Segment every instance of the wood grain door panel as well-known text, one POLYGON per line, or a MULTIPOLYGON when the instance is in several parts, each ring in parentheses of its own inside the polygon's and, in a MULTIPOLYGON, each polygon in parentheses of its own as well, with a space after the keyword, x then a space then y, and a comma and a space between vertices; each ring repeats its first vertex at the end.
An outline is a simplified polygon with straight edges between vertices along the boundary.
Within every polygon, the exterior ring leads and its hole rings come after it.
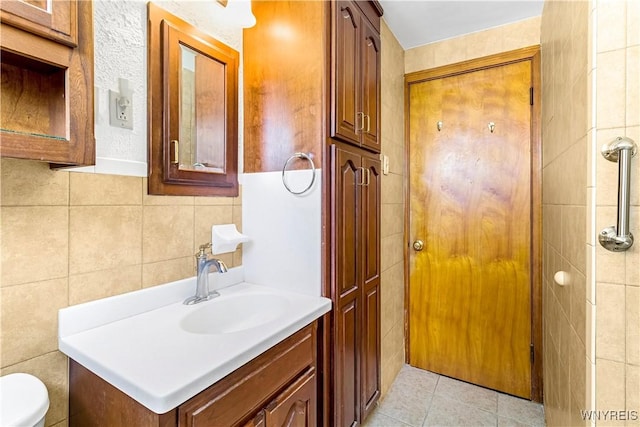
POLYGON ((360 102, 360 39, 359 34, 360 14, 355 3, 350 1, 337 1, 335 5, 334 21, 335 25, 335 64, 334 83, 335 87, 333 91, 334 101, 332 106, 333 112, 331 136, 356 144, 360 144, 360 136, 358 132, 362 125, 358 112, 362 112, 360 102))
POLYGON ((380 36, 373 26, 364 17, 361 19, 363 32, 361 52, 362 52, 361 64, 362 70, 362 110, 366 115, 366 119, 363 127, 362 136, 362 145, 378 152, 380 151, 380 108, 381 102, 380 98, 381 66, 380 36))
POLYGON ((334 261, 336 265, 337 279, 335 290, 339 301, 345 298, 355 299, 359 284, 359 275, 358 268, 360 261, 359 237, 360 237, 358 212, 360 208, 360 195, 358 183, 361 178, 360 164, 361 160, 359 155, 340 149, 335 149, 336 172, 335 189, 335 206, 336 212, 334 228, 336 235, 336 248, 334 261))
POLYGON ((361 163, 365 172, 364 180, 365 185, 361 186, 363 208, 361 213, 362 241, 362 306, 362 347, 361 360, 362 384, 361 411, 363 420, 373 410, 380 395, 380 302, 379 294, 380 278, 380 225, 381 165, 379 160, 364 156, 361 163))
POLYGON ((336 419, 341 421, 341 426, 354 426, 359 420, 360 394, 359 367, 360 335, 358 330, 359 320, 359 299, 355 299, 338 308, 335 312, 335 332, 334 364, 336 372, 334 388, 335 392, 334 401, 334 407, 336 419))
POLYGON ((411 204, 410 239, 423 239, 426 248, 421 252, 410 252, 410 362, 415 366, 516 395, 529 398, 531 390, 531 261, 531 109, 529 98, 531 83, 531 60, 412 84, 410 90, 410 166, 411 204), (435 125, 439 120, 444 124, 440 132, 435 125), (489 126, 490 121, 496 124, 493 133, 489 126))
POLYGON ((365 419, 374 408, 377 401, 380 395, 380 368, 379 364, 380 346, 379 330, 380 326, 380 317, 379 313, 380 305, 380 297, 379 286, 372 286, 364 293, 363 304, 363 312, 362 333, 363 337, 362 350, 362 390, 361 405, 362 419, 365 419))
POLYGON ((381 164, 379 160, 366 157, 362 157, 362 166, 365 173, 364 181, 367 184, 360 187, 362 192, 362 246, 363 283, 366 285, 374 281, 379 281, 380 271, 380 227, 381 185, 381 164))

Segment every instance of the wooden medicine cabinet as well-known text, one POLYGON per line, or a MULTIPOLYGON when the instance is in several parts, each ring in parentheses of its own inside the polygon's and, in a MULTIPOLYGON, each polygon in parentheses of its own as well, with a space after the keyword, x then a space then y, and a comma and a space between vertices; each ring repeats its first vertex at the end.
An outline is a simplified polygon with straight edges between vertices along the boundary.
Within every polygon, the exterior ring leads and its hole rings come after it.
POLYGON ((238 156, 238 72, 239 56, 238 52, 154 4, 148 3, 149 27, 149 54, 148 58, 149 74, 149 194, 164 195, 216 196, 238 196, 237 170, 238 156))
POLYGON ((95 155, 93 101, 93 18, 92 3, 87 1, 6 0, 0 3, 1 36, 1 83, 0 150, 2 157, 9 157, 45 161, 57 164, 94 165, 95 155))

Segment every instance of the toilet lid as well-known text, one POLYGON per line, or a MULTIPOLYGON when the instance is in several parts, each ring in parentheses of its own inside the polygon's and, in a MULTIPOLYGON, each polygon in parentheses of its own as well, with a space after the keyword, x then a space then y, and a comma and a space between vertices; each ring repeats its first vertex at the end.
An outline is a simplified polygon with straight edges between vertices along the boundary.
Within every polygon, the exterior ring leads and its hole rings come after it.
POLYGON ((43 418, 47 411, 49 406, 48 392, 44 384, 37 378, 29 374, 21 373, 16 373, 0 377, 0 425, 10 427, 14 427, 33 426, 43 418))

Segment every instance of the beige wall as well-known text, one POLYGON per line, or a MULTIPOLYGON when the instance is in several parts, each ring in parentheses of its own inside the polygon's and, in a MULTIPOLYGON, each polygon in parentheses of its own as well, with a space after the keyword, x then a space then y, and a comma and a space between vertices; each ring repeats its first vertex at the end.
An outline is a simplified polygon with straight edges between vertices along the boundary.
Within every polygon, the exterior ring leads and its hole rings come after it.
POLYGON ((586 318, 592 307, 587 298, 587 212, 588 122, 590 111, 588 100, 588 24, 589 8, 587 2, 546 1, 543 11, 541 29, 542 91, 543 201, 543 352, 545 413, 548 425, 581 425, 580 411, 588 407, 587 383, 590 360, 587 356, 588 339, 586 327, 586 318), (572 282, 563 288, 555 283, 552 276, 558 271, 570 272, 572 282))
POLYGON ((383 19, 381 31, 382 49, 382 108, 381 112, 382 130, 382 153, 390 157, 390 173, 382 177, 381 246, 381 332, 382 338, 381 359, 382 395, 386 394, 395 377, 404 363, 404 271, 403 254, 404 210, 404 191, 403 187, 405 178, 404 157, 404 105, 403 101, 404 81, 404 52, 383 19))
MULTIPOLYGON (((66 357, 57 351, 57 310, 63 307, 193 276, 195 265, 193 255, 200 244, 210 241, 210 227, 214 224, 235 223, 240 227, 241 215, 240 198, 207 198, 150 196, 146 195, 146 178, 51 171, 47 164, 21 160, 1 159, 0 210, 1 223, 0 338, 0 375, 17 372, 32 373, 44 381, 49 391, 51 405, 46 420, 47 425, 58 424, 65 425, 68 413, 68 374, 66 357)), ((229 266, 241 264, 241 253, 220 256, 229 266)))
POLYGON ((405 72, 409 73, 433 68, 458 62, 540 44, 540 16, 529 19, 458 37, 441 41, 410 49, 405 52, 405 72))
MULTIPOLYGON (((640 138, 639 79, 640 28, 637 21, 640 11, 639 2, 609 1, 576 2, 546 1, 542 19, 543 89, 544 205, 545 279, 545 391, 547 420, 550 425, 584 425, 579 410, 618 411, 640 411, 640 258, 637 244, 625 254, 605 251, 595 240, 600 230, 616 223, 617 181, 617 166, 600 156, 600 147, 618 136, 629 136, 637 142, 640 138), (557 270, 568 270, 572 273, 572 283, 563 289, 554 283, 552 276, 557 270), (584 236, 584 242, 571 238, 575 235, 584 236)), ((640 231, 639 221, 640 187, 638 160, 633 159, 631 231, 637 236, 640 231)), ((640 421, 614 422, 599 420, 596 425, 640 425, 640 421)))
MULTIPOLYGON (((598 0, 590 2, 597 29, 591 33, 596 37, 591 41, 596 53, 590 64, 591 76, 595 84, 595 123, 592 123, 593 137, 590 152, 594 159, 595 171, 588 174, 593 187, 591 204, 595 206, 595 229, 589 236, 595 236, 602 228, 616 224, 617 188, 617 165, 606 160, 599 154, 600 146, 619 136, 628 136, 640 146, 640 22, 640 1, 606 1, 598 0)), ((637 154, 633 159, 630 230, 637 240, 634 246, 624 254, 605 251, 598 243, 593 243, 595 250, 595 273, 593 279, 595 286, 595 354, 595 409, 602 411, 610 410, 635 411, 640 415, 640 205, 640 158, 637 154)), ((640 419, 632 422, 598 422, 597 425, 640 425, 640 419)))

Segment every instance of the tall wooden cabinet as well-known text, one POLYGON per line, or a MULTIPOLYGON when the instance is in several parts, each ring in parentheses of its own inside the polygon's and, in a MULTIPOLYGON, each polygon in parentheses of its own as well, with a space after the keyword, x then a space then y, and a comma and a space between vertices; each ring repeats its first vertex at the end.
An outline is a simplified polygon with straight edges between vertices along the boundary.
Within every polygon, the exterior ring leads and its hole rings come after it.
POLYGON ((253 1, 252 6, 257 21, 256 26, 244 31, 244 156, 245 172, 280 171, 287 158, 297 151, 313 153, 316 166, 322 165, 322 182, 323 238, 323 294, 332 298, 334 305, 331 314, 323 320, 319 365, 318 396, 320 403, 317 424, 321 426, 353 426, 361 424, 372 409, 380 396, 380 235, 380 161, 380 18, 383 12, 377 1, 304 1, 253 1))
POLYGON ((1 74, 0 154, 4 157, 31 159, 63 164, 89 165, 94 163, 95 155, 93 100, 93 15, 91 2, 76 0, 8 0, 0 2, 1 54, 1 74))
POLYGON ((345 426, 356 425, 364 420, 378 399, 380 392, 380 291, 380 237, 380 161, 368 153, 346 146, 333 145, 331 151, 333 209, 331 213, 331 237, 333 250, 331 254, 331 296, 334 303, 333 332, 334 336, 332 355, 334 370, 334 382, 333 407, 335 425, 345 426))

